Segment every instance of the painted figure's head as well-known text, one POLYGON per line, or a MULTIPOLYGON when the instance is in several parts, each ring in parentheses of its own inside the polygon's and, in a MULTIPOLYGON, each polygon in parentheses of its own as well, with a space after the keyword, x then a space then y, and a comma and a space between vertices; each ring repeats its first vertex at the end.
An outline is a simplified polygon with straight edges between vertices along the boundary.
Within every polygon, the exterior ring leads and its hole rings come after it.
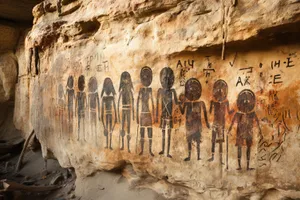
POLYGON ((224 101, 227 97, 228 92, 228 88, 227 83, 223 80, 220 79, 216 81, 213 86, 213 96, 216 101, 220 102, 224 101))
POLYGON ((121 91, 121 90, 126 88, 127 89, 133 89, 133 86, 130 74, 126 71, 121 74, 120 84, 119 91, 121 91))
POLYGON ((78 82, 78 88, 81 92, 84 91, 85 85, 85 78, 82 74, 80 77, 79 75, 78 82))
POLYGON ((169 67, 166 67, 162 69, 160 73, 160 78, 161 86, 165 89, 171 89, 173 87, 174 81, 174 74, 173 70, 169 67))
POLYGON ((67 88, 68 86, 71 90, 73 88, 74 84, 74 80, 73 76, 69 76, 67 82, 67 88))
POLYGON ((111 94, 115 95, 116 93, 114 88, 113 83, 111 79, 107 77, 107 79, 106 77, 103 84, 103 88, 101 93, 101 97, 103 97, 104 93, 107 95, 111 95, 111 94))
POLYGON ((88 86, 89 90, 89 92, 96 92, 98 88, 97 79, 95 77, 91 77, 89 80, 88 86))
POLYGON ((58 93, 59 99, 62 99, 64 95, 64 91, 63 86, 62 84, 59 84, 58 89, 58 93))
POLYGON ((150 67, 146 66, 142 68, 140 73, 140 77, 142 84, 146 87, 150 86, 152 82, 152 71, 150 67))
POLYGON ((237 103, 238 110, 242 112, 247 113, 253 110, 255 106, 255 100, 256 102, 255 95, 252 91, 248 89, 245 89, 241 91, 238 96, 237 103))
POLYGON ((186 98, 190 101, 195 101, 199 99, 201 97, 202 89, 201 83, 195 78, 191 78, 186 82, 185 87, 185 94, 186 98))

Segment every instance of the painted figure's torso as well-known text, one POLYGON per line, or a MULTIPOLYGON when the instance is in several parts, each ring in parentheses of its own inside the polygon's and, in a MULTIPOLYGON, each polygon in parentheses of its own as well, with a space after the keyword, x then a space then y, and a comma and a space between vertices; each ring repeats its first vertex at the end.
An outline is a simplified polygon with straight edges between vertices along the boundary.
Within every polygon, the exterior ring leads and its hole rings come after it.
POLYGON ((84 111, 85 109, 86 93, 84 92, 78 92, 77 95, 78 107, 78 111, 79 113, 84 111))
POLYGON ((225 116, 226 108, 228 105, 228 101, 219 102, 213 101, 212 104, 213 104, 214 116, 214 125, 219 126, 220 126, 224 127, 225 125, 225 116))
POLYGON ((142 110, 140 111, 145 112, 150 112, 149 105, 149 101, 152 93, 152 89, 150 88, 141 88, 140 91, 141 98, 142 104, 142 110))
POLYGON ((186 126, 187 134, 193 134, 191 133, 201 132, 202 130, 201 113, 201 104, 204 102, 187 102, 185 103, 186 111, 186 126))
POLYGON ((114 98, 113 96, 104 96, 102 100, 103 101, 106 113, 107 114, 111 114, 112 110, 112 109, 114 98))
POLYGON ((97 94, 97 92, 93 93, 90 93, 89 96, 89 104, 91 109, 96 109, 97 105, 98 92, 97 94))
POLYGON ((245 138, 252 137, 253 131, 253 124, 256 116, 255 112, 247 113, 238 112, 236 113, 237 121, 237 137, 245 138))
POLYGON ((161 98, 162 103, 161 101, 162 114, 161 117, 166 118, 170 118, 172 117, 173 101, 173 91, 174 89, 167 90, 161 89, 160 88, 161 98))
POLYGON ((74 96, 75 94, 74 89, 71 89, 67 88, 67 98, 68 106, 69 110, 73 111, 74 96))
POLYGON ((122 90, 122 104, 125 105, 131 105, 132 102, 131 101, 132 91, 131 93, 131 88, 129 87, 126 88, 125 86, 122 90))

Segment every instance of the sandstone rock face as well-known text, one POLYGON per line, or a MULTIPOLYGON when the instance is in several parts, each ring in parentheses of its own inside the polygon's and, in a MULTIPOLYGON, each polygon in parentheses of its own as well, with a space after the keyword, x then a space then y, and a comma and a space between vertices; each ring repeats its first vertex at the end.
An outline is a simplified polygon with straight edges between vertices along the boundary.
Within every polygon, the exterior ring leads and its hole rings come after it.
POLYGON ((1 103, 5 102, 14 97, 15 85, 17 78, 17 61, 15 55, 11 52, 9 53, 8 53, 0 55, 0 82, 1 80, 0 87, 0 103, 1 103))
POLYGON ((292 37, 299 22, 300 4, 296 1, 184 1, 177 0, 163 1, 78 1, 45 1, 34 8, 34 26, 27 36, 24 44, 20 44, 17 55, 19 60, 20 74, 16 92, 15 124, 27 134, 34 128, 43 147, 44 157, 54 155, 63 167, 74 167, 78 176, 87 176, 98 170, 123 169, 123 174, 134 186, 151 188, 167 198, 188 199, 237 199, 242 197, 257 199, 262 198, 299 197, 298 189, 300 185, 298 152, 300 148, 299 119, 299 39, 289 44, 277 44, 266 41, 286 36, 292 37), (210 160, 214 146, 214 161, 210 160))

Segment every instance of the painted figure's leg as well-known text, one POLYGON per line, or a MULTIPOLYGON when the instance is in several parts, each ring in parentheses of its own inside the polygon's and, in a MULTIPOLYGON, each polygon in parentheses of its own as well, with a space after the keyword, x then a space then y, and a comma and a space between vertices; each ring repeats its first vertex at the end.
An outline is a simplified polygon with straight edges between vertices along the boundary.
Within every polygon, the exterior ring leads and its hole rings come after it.
POLYGON ((200 141, 201 140, 197 141, 197 160, 201 160, 200 153, 200 141))
POLYGON ((120 135, 121 133, 121 139, 122 141, 121 148, 119 149, 124 150, 124 143, 125 129, 124 131, 125 125, 125 118, 126 116, 124 111, 123 109, 122 116, 122 127, 121 131, 120 135))
POLYGON ((242 151, 242 147, 240 146, 238 146, 238 166, 237 170, 241 170, 242 169, 241 166, 241 161, 242 151))
POLYGON ((79 142, 80 138, 80 120, 81 122, 80 114, 78 114, 78 135, 77 139, 79 142))
POLYGON ((188 139, 187 144, 188 142, 188 157, 183 160, 185 161, 190 161, 191 155, 192 143, 193 142, 188 139))
POLYGON ((152 130, 153 130, 151 126, 149 129, 148 127, 148 131, 149 145, 149 152, 151 156, 155 156, 154 155, 152 151, 152 130))
POLYGON ((160 155, 164 154, 165 146, 165 130, 163 127, 162 134, 162 149, 160 153, 159 152, 160 155))
POLYGON ((107 150, 108 146, 108 132, 109 130, 108 129, 109 125, 108 127, 109 123, 109 116, 107 113, 106 116, 105 125, 104 134, 106 138, 106 145, 105 147, 107 150))
POLYGON ((168 132, 168 144, 167 153, 167 157, 172 158, 171 154, 170 156, 170 152, 171 138, 171 130, 169 127, 168 132))
POLYGON ((127 113, 127 140, 128 152, 130 153, 131 152, 130 149, 130 139, 131 141, 130 128, 131 117, 131 113, 129 110, 127 113))
POLYGON ((250 158, 251 146, 247 146, 247 170, 252 170, 255 168, 250 168, 250 158))
POLYGON ((141 127, 143 128, 140 128, 140 136, 141 136, 140 140, 141 148, 141 153, 140 151, 139 155, 142 155, 144 150, 144 142, 145 128, 141 127))
POLYGON ((84 141, 86 141, 85 128, 85 117, 83 114, 82 119, 83 125, 82 123, 83 131, 84 141))
POLYGON ((211 161, 210 162, 214 160, 215 148, 216 135, 215 126, 213 126, 212 135, 212 141, 211 139, 212 147, 211 149, 212 153, 212 157, 207 161, 211 161))
POLYGON ((113 132, 112 127, 112 115, 109 115, 109 131, 110 129, 109 134, 110 139, 108 140, 110 140, 109 143, 109 147, 112 151, 113 150, 112 145, 112 130, 113 132))

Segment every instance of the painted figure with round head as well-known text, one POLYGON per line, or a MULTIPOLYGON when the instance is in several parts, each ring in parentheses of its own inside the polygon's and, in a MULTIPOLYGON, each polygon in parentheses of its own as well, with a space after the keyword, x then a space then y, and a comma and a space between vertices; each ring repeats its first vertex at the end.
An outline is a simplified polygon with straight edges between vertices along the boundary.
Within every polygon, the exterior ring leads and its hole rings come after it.
POLYGON ((131 117, 131 112, 132 114, 132 118, 134 121, 134 105, 133 86, 131 76, 127 71, 126 71, 121 74, 121 75, 119 91, 118 108, 118 112, 119 118, 121 121, 122 127, 120 133, 122 139, 122 143, 121 150, 125 149, 124 148, 124 146, 125 126, 127 126, 127 141, 128 151, 130 154, 130 143, 131 137, 130 133, 131 117), (120 118, 120 102, 122 102, 122 118, 120 118))
POLYGON ((154 106, 152 92, 152 88, 148 86, 150 86, 152 82, 152 71, 150 67, 146 66, 141 69, 140 74, 140 78, 141 82, 144 87, 140 88, 138 95, 137 106, 137 123, 139 124, 140 136, 141 151, 139 155, 142 155, 144 150, 144 141, 145 129, 147 129, 148 136, 149 142, 149 152, 151 156, 155 156, 152 152, 152 120, 154 117, 154 106), (151 110, 150 107, 149 102, 150 104, 151 102, 151 110), (141 104, 141 110, 140 107, 140 102, 141 104))
POLYGON ((58 89, 58 103, 57 101, 58 107, 58 114, 60 125, 60 139, 62 136, 63 131, 63 127, 64 121, 63 123, 64 113, 64 107, 65 103, 64 98, 64 92, 63 85, 61 84, 59 84, 58 89))
POLYGON ((88 85, 88 92, 89 90, 88 96, 88 100, 89 116, 91 128, 90 132, 92 135, 94 139, 96 145, 98 144, 98 140, 96 128, 97 122, 97 114, 100 121, 100 102, 98 92, 98 85, 97 80, 95 77, 91 77, 89 80, 88 85))
POLYGON ((72 134, 73 132, 73 128, 74 110, 75 93, 74 88, 74 80, 73 76, 70 75, 68 78, 66 88, 67 103, 68 109, 68 124, 69 134, 72 134))
POLYGON ((112 150, 112 133, 116 123, 117 123, 117 114, 115 101, 115 97, 116 93, 111 79, 107 77, 104 81, 103 86, 103 88, 101 94, 102 101, 101 112, 101 120, 103 124, 104 130, 104 135, 106 138, 106 147, 104 148, 112 150))
POLYGON ((247 170, 251 170, 250 166, 250 156, 251 148, 253 141, 253 132, 254 126, 253 128, 254 123, 256 123, 259 130, 259 133, 262 138, 262 135, 260 127, 258 118, 255 111, 255 105, 256 101, 255 99, 255 95, 252 91, 248 89, 245 89, 240 92, 238 96, 237 101, 238 112, 235 114, 229 129, 229 134, 235 122, 237 123, 236 144, 236 145, 238 149, 238 166, 237 170, 241 170, 241 162, 242 150, 242 146, 246 145, 247 149, 247 170))
POLYGON ((183 161, 189 161, 191 157, 192 143, 192 142, 196 142, 197 146, 197 160, 200 160, 200 147, 202 127, 202 111, 204 116, 204 117, 207 128, 211 128, 208 122, 206 107, 206 106, 204 102, 200 100, 202 92, 202 87, 200 82, 195 78, 190 78, 185 84, 185 97, 188 101, 184 100, 183 106, 182 104, 181 106, 181 110, 182 114, 185 114, 186 120, 186 135, 188 146, 188 157, 183 161))
POLYGON ((212 97, 213 97, 210 103, 210 111, 209 109, 210 114, 214 113, 213 114, 214 119, 212 127, 212 141, 211 139, 212 146, 211 150, 212 154, 212 157, 208 160, 213 162, 214 158, 216 142, 217 143, 219 144, 219 155, 220 163, 223 163, 223 144, 225 141, 224 133, 225 129, 225 121, 226 123, 225 116, 227 112, 229 116, 233 113, 233 109, 231 112, 229 106, 229 102, 227 99, 228 90, 228 86, 226 82, 220 79, 215 82, 213 86, 212 97))
POLYGON ((78 79, 78 87, 79 91, 77 92, 76 101, 76 105, 75 107, 77 111, 78 121, 78 134, 77 139, 80 140, 81 134, 82 132, 83 136, 83 138, 86 142, 85 133, 85 113, 87 106, 87 99, 85 91, 84 92, 85 86, 85 78, 82 74, 78 79), (81 126, 82 127, 82 131, 81 128, 81 126), (82 123, 82 126, 81 125, 82 123))
POLYGON ((162 130, 162 151, 158 154, 164 154, 165 146, 165 133, 167 129, 168 137, 168 142, 167 155, 169 158, 173 158, 170 154, 171 135, 171 131, 173 127, 173 103, 174 101, 177 106, 178 102, 177 95, 175 89, 172 88, 175 80, 174 74, 173 70, 169 67, 164 67, 160 72, 160 81, 162 88, 159 88, 157 95, 156 122, 158 119, 159 111, 160 109, 160 127, 162 130), (161 109, 158 108, 160 107, 161 109))

